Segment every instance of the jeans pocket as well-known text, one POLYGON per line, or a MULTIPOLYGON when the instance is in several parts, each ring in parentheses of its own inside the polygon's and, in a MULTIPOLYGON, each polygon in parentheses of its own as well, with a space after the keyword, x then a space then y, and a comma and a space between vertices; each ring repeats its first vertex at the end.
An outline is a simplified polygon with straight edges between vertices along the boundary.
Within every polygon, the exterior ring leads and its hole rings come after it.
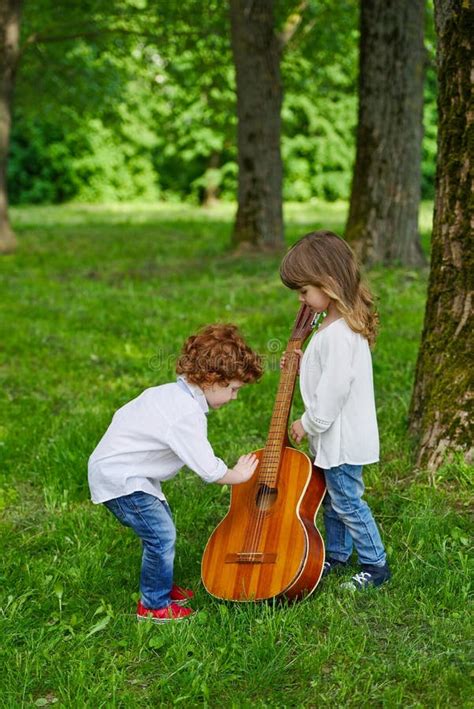
POLYGON ((127 503, 131 510, 132 510, 136 513, 145 512, 148 510, 153 509, 156 504, 160 502, 158 498, 142 491, 136 491, 127 497, 127 503))
POLYGON ((129 526, 126 515, 122 508, 118 499, 113 499, 103 503, 106 508, 118 519, 121 524, 125 526, 129 526))
POLYGON ((363 466, 359 465, 347 464, 342 464, 336 468, 333 468, 337 475, 343 475, 348 477, 354 480, 361 480, 362 476, 363 466))

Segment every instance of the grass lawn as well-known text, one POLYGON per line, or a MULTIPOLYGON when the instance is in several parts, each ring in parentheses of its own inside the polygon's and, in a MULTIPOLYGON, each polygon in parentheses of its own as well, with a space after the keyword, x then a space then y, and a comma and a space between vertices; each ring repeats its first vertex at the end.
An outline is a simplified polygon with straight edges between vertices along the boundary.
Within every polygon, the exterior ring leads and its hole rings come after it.
MULTIPOLYGON (((0 540, 1 706, 126 707, 160 706, 259 707, 466 707, 470 705, 468 641, 468 539, 469 471, 462 463, 446 465, 434 476, 415 470, 406 424, 425 301, 426 271, 374 268, 367 276, 379 300, 382 330, 373 357, 382 451, 381 463, 366 468, 366 495, 380 525, 394 575, 390 585, 358 595, 340 589, 338 579, 327 579, 309 600, 289 606, 218 603, 200 587, 200 560, 208 535, 227 510, 229 491, 217 485, 206 486, 191 471, 183 471, 165 487, 178 529, 176 580, 196 589, 199 614, 191 621, 164 627, 135 622, 140 550, 132 533, 121 526, 101 507, 90 504, 86 476, 87 459, 117 408, 146 388, 173 379, 173 365, 183 340, 200 325, 215 321, 234 321, 266 360, 267 370, 262 382, 244 389, 238 401, 209 417, 210 437, 217 454, 232 464, 238 455, 264 445, 278 379, 278 360, 287 340, 297 308, 296 297, 279 283, 277 256, 233 255, 228 248, 234 208, 227 205, 208 211, 181 205, 95 207, 75 205, 13 209, 11 214, 21 244, 17 253, 0 259, 0 540)), ((346 204, 288 205, 287 236, 289 243, 315 227, 343 228, 346 204)), ((423 242, 428 251, 431 207, 422 210, 423 242)), ((294 405, 295 415, 302 412, 298 396, 294 405)))

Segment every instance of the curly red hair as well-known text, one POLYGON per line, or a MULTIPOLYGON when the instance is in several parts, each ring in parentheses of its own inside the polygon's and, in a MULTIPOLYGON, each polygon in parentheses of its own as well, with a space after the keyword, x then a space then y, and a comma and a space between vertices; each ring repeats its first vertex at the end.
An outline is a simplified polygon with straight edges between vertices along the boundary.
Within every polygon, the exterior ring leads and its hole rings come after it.
POLYGON ((231 380, 237 380, 246 383, 250 383, 259 379, 263 372, 261 357, 250 348, 245 342, 237 327, 231 324, 212 324, 202 328, 197 334, 189 337, 184 344, 181 354, 177 362, 176 369, 177 374, 184 375, 189 382, 201 386, 211 386, 216 383, 224 385, 228 385, 231 380))

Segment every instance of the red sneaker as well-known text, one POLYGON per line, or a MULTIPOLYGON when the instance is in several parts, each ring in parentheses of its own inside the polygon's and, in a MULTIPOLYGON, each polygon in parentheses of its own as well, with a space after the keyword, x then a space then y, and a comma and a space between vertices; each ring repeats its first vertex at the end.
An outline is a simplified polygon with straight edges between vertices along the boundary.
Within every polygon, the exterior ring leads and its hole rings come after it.
POLYGON ((171 601, 180 605, 184 605, 195 596, 194 592, 190 589, 186 589, 179 586, 175 584, 173 584, 170 594, 171 601))
POLYGON ((139 600, 137 608, 137 619, 140 621, 149 620, 155 623, 164 623, 176 620, 181 620, 187 618, 195 612, 190 608, 185 608, 175 603, 172 603, 167 607, 159 609, 146 609, 139 600))

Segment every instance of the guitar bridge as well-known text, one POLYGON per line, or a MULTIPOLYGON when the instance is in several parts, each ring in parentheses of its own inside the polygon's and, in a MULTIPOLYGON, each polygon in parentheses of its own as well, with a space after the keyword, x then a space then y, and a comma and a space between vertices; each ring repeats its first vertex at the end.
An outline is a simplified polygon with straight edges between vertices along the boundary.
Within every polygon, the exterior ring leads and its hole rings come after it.
POLYGON ((234 563, 241 564, 243 563, 252 564, 276 563, 277 553, 249 552, 238 552, 236 553, 228 553, 225 558, 225 563, 234 563))

